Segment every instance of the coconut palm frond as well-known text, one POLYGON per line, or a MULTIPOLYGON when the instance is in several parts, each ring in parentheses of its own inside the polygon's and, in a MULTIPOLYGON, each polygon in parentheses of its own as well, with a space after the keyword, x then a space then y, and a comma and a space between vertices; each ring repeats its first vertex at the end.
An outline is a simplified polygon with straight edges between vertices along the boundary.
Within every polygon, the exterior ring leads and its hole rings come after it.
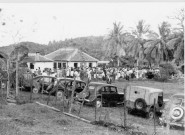
POLYGON ((155 40, 159 38, 159 35, 155 32, 150 30, 146 36, 148 39, 155 40))
POLYGON ((171 29, 170 30, 171 25, 167 22, 163 21, 165 22, 162 22, 162 24, 158 26, 159 32, 159 33, 163 39, 163 40, 167 40, 165 39, 170 35, 171 29))
POLYGON ((169 48, 171 50, 177 48, 175 47, 181 39, 179 38, 175 38, 170 40, 167 42, 168 49, 169 48))

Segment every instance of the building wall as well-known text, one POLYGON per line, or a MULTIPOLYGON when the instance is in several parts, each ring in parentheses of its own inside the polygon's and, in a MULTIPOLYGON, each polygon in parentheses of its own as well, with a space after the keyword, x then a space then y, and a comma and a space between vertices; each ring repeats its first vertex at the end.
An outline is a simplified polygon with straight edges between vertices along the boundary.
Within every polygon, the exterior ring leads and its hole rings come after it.
MULTIPOLYGON (((40 67, 41 71, 45 70, 43 69, 45 68, 49 68, 53 69, 53 62, 37 62, 33 63, 34 65, 34 69, 32 69, 30 70, 34 71, 40 67)), ((30 63, 27 63, 28 67, 30 68, 30 63)))
MULTIPOLYGON (((71 67, 75 68, 74 67, 74 63, 78 63, 78 66, 79 68, 82 62, 68 62, 68 66, 71 67)), ((89 67, 89 63, 92 63, 92 67, 96 67, 97 66, 97 62, 86 62, 85 65, 87 67, 89 67)))
MULTIPOLYGON (((46 68, 51 68, 53 71, 54 63, 55 62, 37 62, 33 63, 34 65, 34 69, 30 69, 33 71, 32 72, 39 68, 40 66, 41 71, 43 71, 45 67, 46 68)), ((77 67, 80 67, 81 66, 81 62, 69 62, 66 64, 70 67, 73 67, 74 69, 74 63, 77 63, 77 67)), ((87 67, 89 67, 89 63, 92 63, 92 67, 96 67, 97 66, 97 62, 86 62, 85 65, 87 67)), ((30 68, 30 63, 27 63, 28 67, 30 68)), ((58 67, 58 64, 56 61, 57 65, 58 67)))

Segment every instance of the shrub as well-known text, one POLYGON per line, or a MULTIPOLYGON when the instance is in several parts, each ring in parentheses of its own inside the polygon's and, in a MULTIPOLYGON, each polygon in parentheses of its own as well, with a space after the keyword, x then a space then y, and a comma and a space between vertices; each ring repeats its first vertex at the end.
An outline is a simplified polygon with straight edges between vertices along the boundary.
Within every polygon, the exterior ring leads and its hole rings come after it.
POLYGON ((174 67, 174 66, 169 63, 163 63, 165 64, 161 64, 160 67, 160 75, 154 75, 154 80, 158 81, 163 82, 167 81, 170 77, 172 75, 177 73, 177 72, 174 67))
POLYGON ((177 71, 176 71, 174 66, 173 65, 169 63, 164 63, 166 64, 162 64, 160 65, 161 69, 160 72, 162 69, 162 72, 161 72, 163 76, 165 73, 165 76, 170 76, 177 73, 177 71))

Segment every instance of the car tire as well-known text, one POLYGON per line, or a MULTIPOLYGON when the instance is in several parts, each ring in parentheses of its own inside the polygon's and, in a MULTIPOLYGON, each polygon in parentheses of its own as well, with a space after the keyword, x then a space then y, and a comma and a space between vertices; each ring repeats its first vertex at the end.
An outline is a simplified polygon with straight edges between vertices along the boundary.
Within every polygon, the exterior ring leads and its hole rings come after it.
POLYGON ((102 103, 100 99, 98 99, 100 98, 96 99, 96 105, 95 103, 96 107, 97 108, 98 108, 102 107, 102 103))
POLYGON ((155 114, 154 111, 153 107, 152 109, 149 110, 149 112, 147 112, 147 118, 149 119, 153 119, 155 114))
POLYGON ((143 112, 146 108, 146 103, 144 99, 138 99, 134 102, 136 103, 134 104, 136 109, 139 110, 143 110, 143 112))
POLYGON ((39 92, 38 88, 33 88, 33 92, 34 94, 38 94, 39 92))
POLYGON ((184 112, 182 108, 177 106, 178 107, 175 107, 171 110, 170 115, 171 118, 175 120, 179 120, 183 118, 184 112), (176 114, 175 115, 175 113, 176 113, 176 114), (178 113, 180 114, 177 114, 178 113))
POLYGON ((62 91, 58 91, 56 94, 56 95, 58 99, 62 99, 63 97, 63 92, 62 91))

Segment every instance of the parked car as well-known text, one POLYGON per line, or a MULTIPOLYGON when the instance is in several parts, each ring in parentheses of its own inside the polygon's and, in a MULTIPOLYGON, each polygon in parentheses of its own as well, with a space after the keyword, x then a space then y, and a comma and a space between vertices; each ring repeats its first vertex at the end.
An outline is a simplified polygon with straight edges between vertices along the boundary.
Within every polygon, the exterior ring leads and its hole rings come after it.
MULTIPOLYGON (((116 86, 109 84, 97 82, 90 82, 90 83, 87 89, 86 93, 87 93, 85 98, 84 101, 85 101, 84 103, 88 105, 94 105, 98 108, 102 106, 106 107, 107 106, 109 107, 113 106, 117 106, 119 104, 123 104, 124 102, 124 94, 122 93, 118 93, 118 88, 116 86)), ((84 100, 79 98, 78 100, 80 101, 84 100)))
POLYGON ((31 86, 31 82, 32 82, 33 75, 31 71, 28 67, 20 67, 19 72, 19 87, 23 89, 24 90, 30 90, 31 86))
POLYGON ((160 114, 159 115, 161 114, 160 109, 161 111, 164 107, 163 96, 163 90, 159 89, 152 88, 148 87, 138 86, 128 86, 126 92, 126 97, 127 103, 126 105, 128 109, 128 113, 129 112, 133 110, 136 110, 146 114, 147 116, 147 118, 152 118, 155 116, 153 115, 160 114), (156 114, 154 112, 154 98, 156 101, 155 107, 156 113, 156 114))
POLYGON ((162 112, 162 117, 160 118, 160 122, 161 124, 166 125, 168 119, 169 121, 169 125, 172 126, 185 127, 185 121, 184 117, 185 113, 184 98, 184 93, 180 93, 173 95, 165 106, 164 109, 163 111, 162 109, 163 114, 162 112))
MULTIPOLYGON (((45 94, 46 93, 50 93, 54 95, 56 94, 58 98, 62 98, 64 92, 67 98, 71 96, 72 92, 72 90, 74 83, 74 79, 72 78, 58 78, 51 76, 38 76, 33 79, 33 93, 38 93, 42 91, 43 88, 45 94)), ((75 91, 74 95, 76 95, 76 93, 80 93, 85 88, 86 84, 84 81, 80 80, 76 80, 75 91)))

